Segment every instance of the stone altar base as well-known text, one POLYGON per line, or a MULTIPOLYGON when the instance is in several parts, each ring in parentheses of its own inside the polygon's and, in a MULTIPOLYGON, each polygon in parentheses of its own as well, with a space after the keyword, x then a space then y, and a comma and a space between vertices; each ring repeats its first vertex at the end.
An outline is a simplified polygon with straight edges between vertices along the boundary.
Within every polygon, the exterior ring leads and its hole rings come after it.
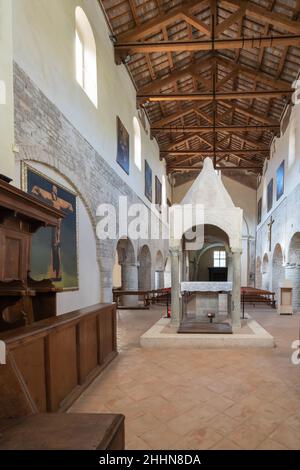
POLYGON ((203 319, 207 319, 207 313, 215 313, 216 317, 223 315, 228 316, 230 309, 231 293, 201 292, 197 292, 192 300, 187 302, 187 314, 194 313, 195 317, 200 320, 203 319))
POLYGON ((170 319, 162 318, 157 322, 144 334, 140 337, 140 346, 146 348, 157 348, 161 349, 172 348, 192 349, 205 348, 249 348, 254 347, 273 348, 275 344, 274 338, 260 325, 254 320, 250 318, 244 322, 242 327, 238 330, 234 330, 233 334, 194 334, 186 333, 178 334, 177 329, 171 326, 170 319))
POLYGON ((226 322, 222 323, 218 322, 209 323, 211 322, 203 322, 187 320, 181 321, 178 331, 179 334, 183 334, 187 333, 192 334, 199 334, 197 333, 206 334, 232 334, 232 328, 230 324, 226 322))

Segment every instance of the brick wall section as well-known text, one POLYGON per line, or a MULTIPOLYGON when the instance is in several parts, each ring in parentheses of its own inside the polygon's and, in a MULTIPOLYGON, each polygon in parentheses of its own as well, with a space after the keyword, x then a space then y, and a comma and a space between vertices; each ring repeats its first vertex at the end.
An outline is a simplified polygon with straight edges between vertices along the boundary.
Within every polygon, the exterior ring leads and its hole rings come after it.
MULTIPOLYGON (((89 214, 93 227, 97 227, 96 210, 100 203, 110 203, 118 207, 118 196, 128 196, 128 204, 142 202, 132 190, 114 171, 58 109, 40 90, 23 70, 15 62, 14 67, 15 140, 16 144, 21 148, 16 160, 40 162, 54 169, 71 183, 81 198, 89 214)), ((111 301, 112 271, 114 263, 117 240, 97 240, 97 254, 100 272, 102 301, 111 301)), ((168 253, 168 242, 157 240, 147 240, 150 249, 152 260, 152 269, 151 276, 154 289, 154 270, 157 251, 161 250, 165 258, 168 253)), ((133 241, 136 259, 140 248, 145 243, 141 241, 133 241)))

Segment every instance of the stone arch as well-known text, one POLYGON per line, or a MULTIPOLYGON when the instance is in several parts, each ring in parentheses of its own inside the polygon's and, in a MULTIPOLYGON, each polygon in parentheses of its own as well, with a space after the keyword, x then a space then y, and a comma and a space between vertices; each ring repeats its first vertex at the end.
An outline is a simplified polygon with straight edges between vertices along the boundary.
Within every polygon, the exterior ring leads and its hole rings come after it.
POLYGON ((156 253, 155 266, 155 289, 160 289, 164 287, 164 259, 161 251, 160 250, 156 253))
POLYGON ((255 285, 257 289, 261 289, 262 287, 262 264, 260 256, 257 256, 256 261, 256 272, 255 285))
POLYGON ((275 297, 278 303, 279 299, 279 285, 282 280, 284 280, 285 276, 285 269, 283 265, 283 252, 280 244, 278 242, 275 246, 273 254, 272 263, 272 291, 275 292, 275 297))
POLYGON ((138 257, 138 261, 139 265, 138 270, 138 289, 141 290, 151 290, 151 270, 152 266, 151 253, 148 245, 144 244, 140 250, 138 257))
POLYGON ((226 269, 228 264, 228 254, 230 254, 229 241, 229 235, 222 229, 216 225, 208 224, 204 224, 203 229, 203 245, 199 245, 199 249, 193 250, 186 250, 186 243, 185 238, 187 233, 190 240, 191 238, 189 231, 184 233, 183 240, 183 252, 185 256, 184 261, 187 257, 189 261, 189 266, 186 271, 183 272, 183 279, 191 281, 209 281, 209 267, 213 268, 213 250, 218 249, 227 253, 226 258, 226 269))
POLYGON ((293 288, 293 306, 295 310, 300 310, 300 232, 296 232, 292 237, 289 244, 287 259, 286 274, 286 278, 292 282, 294 287, 293 288))
POLYGON ((265 253, 263 258, 262 267, 262 288, 265 290, 270 290, 270 283, 269 285, 270 279, 270 273, 269 258, 267 253, 265 253))

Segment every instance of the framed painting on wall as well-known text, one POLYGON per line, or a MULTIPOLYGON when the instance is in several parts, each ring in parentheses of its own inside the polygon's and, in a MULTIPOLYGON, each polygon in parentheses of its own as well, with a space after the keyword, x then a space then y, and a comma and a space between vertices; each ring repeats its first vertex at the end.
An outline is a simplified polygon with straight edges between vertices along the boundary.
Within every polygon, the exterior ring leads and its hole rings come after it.
POLYGON ((258 202, 257 209, 257 223, 260 224, 262 216, 262 198, 260 198, 258 202))
POLYGON ((128 175, 129 175, 130 169, 129 134, 121 121, 119 117, 117 117, 117 162, 128 175))
POLYGON ((273 204, 273 178, 272 178, 269 183, 267 187, 267 209, 268 213, 272 208, 273 204))
POLYGON ((282 161, 282 162, 278 168, 276 174, 276 200, 278 201, 280 198, 284 193, 284 161, 282 161))
POLYGON ((75 290, 79 289, 78 272, 77 226, 77 197, 75 193, 57 183, 38 171, 26 165, 23 165, 23 189, 28 193, 34 196, 44 202, 64 212, 65 218, 61 220, 60 226, 56 228, 48 227, 42 227, 33 235, 30 266, 31 266, 30 276, 35 280, 50 279, 54 283, 56 287, 66 290, 75 290))
POLYGON ((155 204, 161 207, 162 203, 162 185, 158 177, 156 175, 155 178, 155 204))
POLYGON ((149 165, 147 161, 145 159, 145 194, 149 201, 152 202, 152 170, 149 165))

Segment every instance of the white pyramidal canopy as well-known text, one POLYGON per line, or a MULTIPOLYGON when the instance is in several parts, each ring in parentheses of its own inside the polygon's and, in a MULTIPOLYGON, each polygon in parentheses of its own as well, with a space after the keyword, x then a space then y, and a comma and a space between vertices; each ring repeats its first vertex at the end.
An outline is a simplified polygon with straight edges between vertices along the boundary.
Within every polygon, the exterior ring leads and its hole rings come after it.
POLYGON ((229 194, 224 186, 221 178, 217 174, 213 166, 211 158, 206 158, 204 161, 202 170, 187 193, 182 200, 180 204, 202 204, 204 208, 212 210, 215 209, 219 210, 222 209, 231 209, 235 207, 233 202, 229 194))
MULTIPOLYGON (((231 249, 240 250, 242 246, 242 226, 243 212, 240 208, 235 206, 230 196, 224 186, 221 177, 216 174, 211 158, 205 158, 203 165, 203 169, 181 202, 181 205, 195 205, 202 206, 203 212, 203 224, 212 225, 221 228, 228 236, 231 249)), ((172 207, 170 213, 171 226, 176 217, 175 209, 172 207)), ((171 234, 170 245, 178 243, 178 239, 171 234)), ((185 231, 193 228, 192 227, 185 227, 185 231)))

